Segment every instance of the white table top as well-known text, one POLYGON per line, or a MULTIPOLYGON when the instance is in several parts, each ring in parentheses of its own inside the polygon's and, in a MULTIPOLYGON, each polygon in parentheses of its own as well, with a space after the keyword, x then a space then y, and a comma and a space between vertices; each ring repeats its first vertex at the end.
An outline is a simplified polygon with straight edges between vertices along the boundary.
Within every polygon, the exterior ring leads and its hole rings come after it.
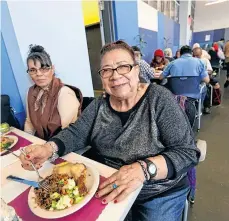
MULTIPOLYGON (((13 175, 32 180, 36 180, 37 176, 35 172, 31 171, 27 171, 22 168, 19 160, 11 154, 5 155, 7 156, 0 157, 1 163, 1 196, 7 203, 10 202, 28 188, 28 186, 24 184, 19 183, 12 181, 6 180, 7 175, 13 175)), ((100 215, 97 221, 123 221, 131 207, 139 193, 142 188, 138 188, 136 191, 131 194, 123 201, 119 203, 115 204, 112 202, 108 204, 100 215)), ((94 165, 102 176, 107 177, 111 175, 116 171, 115 169, 99 163, 79 155, 75 153, 70 153, 61 158, 71 162, 87 162, 94 165)), ((43 144, 45 141, 17 129, 13 128, 11 131, 25 138, 33 143, 38 144, 43 144)), ((40 170, 44 170, 52 165, 47 161, 40 170)))

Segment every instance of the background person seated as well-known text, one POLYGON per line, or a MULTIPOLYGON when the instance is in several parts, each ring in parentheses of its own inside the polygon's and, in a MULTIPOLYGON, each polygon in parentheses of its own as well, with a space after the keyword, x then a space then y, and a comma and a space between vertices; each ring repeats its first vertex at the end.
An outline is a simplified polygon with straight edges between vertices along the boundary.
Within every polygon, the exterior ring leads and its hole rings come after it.
POLYGON ((164 57, 164 53, 161 49, 157 49, 154 53, 154 57, 152 61, 150 66, 153 68, 154 72, 154 79, 151 80, 152 83, 160 84, 164 84, 163 80, 159 79, 160 76, 162 72, 166 66, 167 64, 168 66, 169 60, 164 57))
MULTIPOLYGON (((214 87, 212 88, 216 90, 220 88, 220 86, 217 80, 214 76, 212 76, 213 69, 212 68, 209 60, 204 57, 203 56, 202 52, 203 50, 199 47, 198 49, 198 47, 193 50, 193 56, 202 60, 205 66, 207 72, 208 72, 210 79, 210 84, 214 87)), ((208 86, 207 88, 208 88, 207 94, 204 101, 204 113, 206 114, 210 114, 210 109, 211 103, 210 98, 211 100, 211 90, 208 86)))
POLYGON ((211 47, 209 51, 209 56, 210 54, 211 58, 210 62, 213 69, 213 72, 214 70, 217 74, 219 70, 219 66, 220 58, 218 55, 218 53, 219 47, 217 43, 215 43, 214 42, 213 47, 211 47))
POLYGON ((153 77, 154 73, 153 70, 147 62, 143 59, 142 60, 142 55, 140 49, 136 46, 132 46, 133 51, 134 49, 135 58, 136 62, 138 62, 140 69, 140 76, 145 82, 146 83, 150 83, 150 81, 153 77))
POLYGON ((193 56, 202 60, 203 61, 207 72, 208 72, 210 79, 210 83, 213 87, 215 89, 219 89, 220 87, 219 83, 215 77, 213 76, 212 75, 213 70, 211 65, 210 61, 203 56, 202 52, 203 52, 202 48, 195 48, 193 51, 193 56))
POLYGON ((28 73, 35 84, 31 87, 29 89, 27 97, 27 118, 26 118, 24 130, 29 133, 34 134, 40 138, 46 140, 57 134, 61 129, 68 127, 70 123, 74 123, 76 120, 79 112, 80 104, 78 100, 74 91, 68 87, 63 84, 60 79, 56 78, 54 75, 54 66, 53 66, 49 55, 42 46, 32 46, 27 59, 28 73))
POLYGON ((164 51, 165 58, 170 62, 174 60, 172 52, 172 49, 170 48, 166 48, 164 51))
MULTIPOLYGON (((174 61, 169 64, 168 65, 163 72, 160 78, 162 79, 168 77, 168 76, 173 77, 196 77, 200 79, 194 83, 199 84, 197 85, 193 85, 193 88, 201 88, 197 86, 200 85, 201 82, 209 83, 210 79, 203 62, 199 59, 195 58, 192 57, 192 50, 189 45, 188 47, 187 45, 182 47, 180 51, 181 57, 178 59, 174 61)), ((199 94, 185 93, 185 91, 184 90, 184 94, 178 94, 181 95, 186 96, 191 98, 196 99, 198 98, 199 94)), ((202 99, 204 100, 206 93, 206 92, 202 94, 202 99)))
POLYGON ((99 72, 105 90, 107 94, 106 98, 97 98, 92 102, 75 123, 59 133, 43 146, 37 145, 28 146, 24 149, 29 155, 29 159, 21 154, 23 168, 31 170, 30 160, 34 161, 38 167, 52 155, 52 149, 58 150, 55 154, 64 155, 79 150, 91 145, 94 152, 93 159, 117 169, 115 173, 100 185, 96 197, 101 199, 103 205, 111 202, 118 203, 127 198, 129 194, 142 185, 144 185, 130 212, 125 220, 139 220, 144 221, 161 220, 178 221, 181 217, 189 189, 189 184, 187 178, 187 171, 198 163, 200 153, 197 148, 187 117, 171 93, 161 86, 143 83, 139 83, 139 67, 136 63, 133 50, 124 41, 117 41, 104 46, 101 51, 101 68, 99 72), (57 148, 52 148, 53 144, 57 148))
MULTIPOLYGON (((206 50, 202 49, 202 58, 204 58, 210 60, 211 60, 211 56, 209 54, 206 50)), ((196 43, 194 44, 192 49, 194 50, 196 48, 201 48, 199 43, 196 43)))
POLYGON ((181 49, 177 50, 175 55, 174 58, 175 59, 181 58, 180 57, 180 50, 181 49))
POLYGON ((165 58, 164 53, 161 49, 157 49, 154 53, 154 57, 152 61, 150 66, 154 68, 156 73, 158 71, 163 71, 166 66, 166 64, 167 66, 169 62, 168 59, 165 58))

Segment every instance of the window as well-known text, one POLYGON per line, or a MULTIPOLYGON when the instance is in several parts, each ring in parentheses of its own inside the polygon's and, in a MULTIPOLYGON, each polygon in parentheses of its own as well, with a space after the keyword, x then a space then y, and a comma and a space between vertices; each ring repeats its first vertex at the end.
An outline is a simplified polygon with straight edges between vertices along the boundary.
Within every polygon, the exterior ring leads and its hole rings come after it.
MULTIPOLYGON (((165 15, 177 22, 179 22, 179 12, 180 0, 141 0, 150 6, 156 9, 165 15)), ((192 0, 192 4, 195 4, 195 0, 192 0)))
POLYGON ((158 3, 158 0, 149 0, 149 3, 148 4, 153 7, 153 8, 158 9, 158 5, 157 7, 158 3))
POLYGON ((175 22, 179 22, 179 10, 180 6, 179 3, 176 2, 175 7, 175 20, 174 18, 175 22))
POLYGON ((171 1, 167 0, 168 1, 164 1, 165 8, 164 13, 166 16, 170 17, 170 5, 171 1))
POLYGON ((175 22, 176 12, 176 5, 175 1, 172 1, 171 4, 171 9, 170 14, 171 20, 172 18, 175 22))

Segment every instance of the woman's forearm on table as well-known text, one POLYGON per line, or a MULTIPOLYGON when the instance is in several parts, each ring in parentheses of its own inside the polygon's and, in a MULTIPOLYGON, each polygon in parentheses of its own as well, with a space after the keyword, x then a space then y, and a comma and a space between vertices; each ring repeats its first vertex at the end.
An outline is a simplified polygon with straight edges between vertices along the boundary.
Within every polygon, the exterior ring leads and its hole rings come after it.
POLYGON ((72 124, 68 127, 64 129, 55 136, 49 140, 55 142, 58 147, 60 154, 63 155, 82 149, 88 146, 90 142, 90 137, 94 121, 96 117, 97 110, 96 101, 93 101, 84 111, 83 113, 74 124, 72 124))

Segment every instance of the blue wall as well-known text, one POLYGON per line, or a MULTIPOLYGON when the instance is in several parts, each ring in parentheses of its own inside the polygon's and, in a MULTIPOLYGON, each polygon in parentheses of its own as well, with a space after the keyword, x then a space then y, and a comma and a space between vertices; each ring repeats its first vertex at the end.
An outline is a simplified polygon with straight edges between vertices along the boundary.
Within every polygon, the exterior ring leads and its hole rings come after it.
MULTIPOLYGON (((215 29, 217 30, 213 30, 198 32, 194 32, 193 35, 193 43, 200 43, 201 45, 206 44, 213 44, 211 43, 219 41, 221 38, 225 38, 225 29, 215 29), (205 41, 205 37, 206 35, 210 35, 210 39, 209 41, 205 41)), ((225 40, 229 40, 229 39, 225 39, 225 40)))
POLYGON ((1 30, 2 37, 4 40, 5 47, 10 61, 11 66, 14 76, 19 92, 24 108, 26 107, 25 103, 25 99, 27 95, 28 88, 32 85, 30 78, 26 72, 26 67, 24 62, 23 61, 19 47, 14 28, 6 0, 5 2, 1 2, 2 23, 1 30))
POLYGON ((115 34, 116 40, 121 39, 125 40, 128 44, 133 45, 139 45, 139 34, 143 40, 146 44, 142 50, 143 57, 146 61, 150 63, 153 57, 154 51, 159 48, 165 50, 165 37, 168 41, 167 47, 169 47, 172 49, 174 56, 176 51, 179 47, 180 33, 180 24, 174 21, 160 12, 157 12, 158 20, 158 32, 154 31, 140 27, 138 27, 138 6, 137 1, 123 1, 115 0, 113 3, 114 20, 115 30, 115 34))
POLYGON ((143 57, 143 59, 147 61, 149 63, 151 63, 153 57, 154 51, 158 48, 157 45, 157 40, 158 34, 157 32, 142 28, 139 28, 139 33, 140 35, 146 43, 146 44, 142 51, 143 57))
POLYGON ((113 2, 114 14, 115 31, 116 31, 115 35, 116 39, 117 40, 121 39, 126 41, 128 44, 132 45, 136 45, 137 43, 139 33, 138 26, 138 16, 137 1, 121 1, 117 0, 113 2))
POLYGON ((1 94, 5 94, 9 95, 10 99, 11 106, 15 109, 16 113, 16 116, 19 120, 21 124, 21 127, 24 123, 25 115, 25 113, 23 105, 19 92, 15 78, 13 72, 9 58, 6 48, 4 40, 1 33, 1 65, 1 82, 5 82, 1 84, 1 94))
POLYGON ((177 23, 171 19, 160 12, 158 12, 158 36, 157 40, 158 44, 158 48, 165 49, 165 38, 168 40, 167 45, 167 47, 171 48, 173 52, 174 55, 176 51, 179 47, 180 31, 180 24, 177 23))

